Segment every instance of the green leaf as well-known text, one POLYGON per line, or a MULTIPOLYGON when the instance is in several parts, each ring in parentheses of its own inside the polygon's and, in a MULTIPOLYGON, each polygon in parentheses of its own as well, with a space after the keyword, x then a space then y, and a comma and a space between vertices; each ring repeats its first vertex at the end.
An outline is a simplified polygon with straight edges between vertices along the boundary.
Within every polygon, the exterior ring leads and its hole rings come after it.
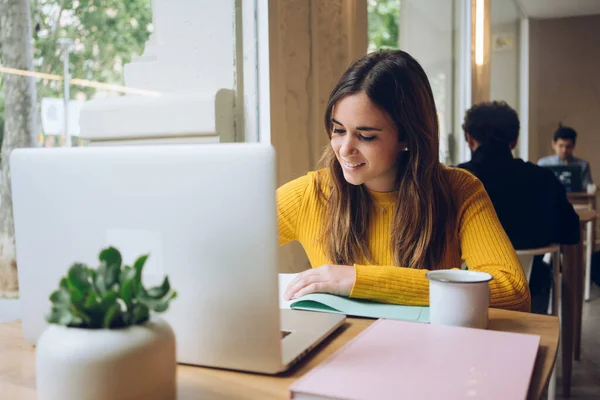
POLYGON ((87 309, 91 309, 93 308, 99 303, 100 299, 96 291, 90 291, 87 296, 85 300, 84 307, 87 309))
POLYGON ((80 291, 85 293, 91 286, 89 269, 86 265, 76 263, 72 265, 68 272, 67 281, 69 288, 76 288, 80 291))
POLYGON ((50 313, 46 315, 46 320, 49 324, 50 323, 58 324, 60 320, 62 315, 65 310, 54 307, 53 306, 50 312, 50 313))
POLYGON ((159 301, 153 305, 152 310, 156 312, 163 312, 167 310, 169 305, 168 301, 159 301))
POLYGON ((134 264, 134 268, 136 272, 136 273, 140 278, 141 279, 143 267, 144 267, 145 263, 146 262, 149 255, 143 255, 136 259, 136 260, 134 264))
POLYGON ((119 280, 121 287, 120 291, 120 295, 124 302, 129 306, 136 295, 136 272, 133 268, 128 266, 124 266, 120 274, 119 280))
POLYGON ((143 296, 139 296, 138 299, 139 302, 145 305, 150 309, 156 312, 162 312, 167 311, 170 300, 176 298, 177 294, 176 292, 173 292, 168 295, 160 299, 154 299, 149 297, 143 296))
POLYGON ((94 279, 94 284, 96 288, 99 293, 104 293, 108 290, 108 286, 106 281, 107 273, 107 266, 103 264, 96 270, 95 281, 94 279))
POLYGON ((59 287, 62 289, 68 290, 69 288, 68 284, 67 279, 66 277, 63 277, 60 282, 59 287))
POLYGON ((119 283, 119 275, 121 271, 120 267, 115 264, 101 264, 96 271, 96 278, 94 282, 99 293, 104 293, 112 289, 115 284, 119 283))
POLYGON ((82 318, 75 315, 69 309, 52 307, 50 314, 46 315, 46 320, 50 323, 60 324, 66 326, 80 326, 83 322, 82 318))
POLYGON ((91 326, 93 325, 93 321, 92 317, 82 310, 74 306, 72 306, 70 310, 74 318, 72 324, 76 324, 79 326, 83 325, 84 326, 91 326))
POLYGON ((99 295, 95 292, 91 292, 88 296, 84 305, 85 309, 96 312, 101 312, 104 314, 108 308, 117 302, 118 294, 115 290, 111 290, 106 292, 99 295))
POLYGON ((71 302, 74 304, 79 304, 83 302, 85 298, 85 294, 77 288, 73 287, 71 290, 71 302))
POLYGON ((147 306, 142 304, 137 304, 133 306, 132 314, 133 318, 131 322, 133 323, 131 324, 140 324, 148 320, 149 318, 149 310, 147 306))
POLYGON ((71 295, 71 302, 74 304, 78 304, 83 302, 88 291, 92 289, 91 269, 84 265, 75 263, 69 270, 66 283, 71 295))
POLYGON ((110 290, 118 281, 121 270, 122 257, 119 251, 112 247, 103 250, 99 255, 99 259, 102 263, 102 266, 98 269, 98 273, 104 273, 104 278, 100 280, 102 286, 99 290, 103 291, 110 290))
POLYGON ((89 293, 82 308, 78 310, 88 316, 91 321, 87 321, 85 317, 82 317, 92 328, 102 328, 104 323, 104 319, 109 308, 114 305, 118 305, 117 302, 118 294, 113 290, 112 290, 100 295, 93 291, 89 293))
POLYGON ((119 283, 118 279, 121 271, 120 272, 120 267, 115 264, 111 264, 106 266, 105 273, 105 278, 104 278, 106 286, 107 289, 111 289, 114 285, 119 283))
POLYGON ((122 269, 119 277, 119 281, 122 286, 126 281, 135 278, 136 272, 132 267, 125 265, 122 269))
POLYGON ((161 298, 167 294, 169 292, 170 288, 168 277, 165 277, 165 278, 160 286, 149 288, 146 293, 147 293, 148 297, 155 299, 157 299, 161 298))
POLYGON ((109 307, 104 317, 103 323, 103 327, 106 328, 110 328, 112 323, 116 318, 118 314, 119 310, 119 306, 116 303, 109 307))
POLYGON ((62 310, 61 313, 60 318, 58 322, 59 324, 69 326, 74 326, 81 325, 83 322, 80 318, 74 315, 71 311, 67 310, 62 310))
POLYGON ((71 313, 69 317, 70 318, 70 322, 66 324, 66 325, 75 327, 80 326, 83 324, 83 320, 78 316, 74 315, 71 313))
POLYGON ((143 268, 148 257, 148 255, 142 255, 136 260, 134 264, 135 276, 134 292, 136 295, 140 293, 143 287, 142 282, 142 274, 143 268))
POLYGON ((70 295, 66 290, 61 288, 61 289, 55 291, 50 295, 50 299, 52 303, 56 306, 61 307, 68 307, 71 303, 70 295))
POLYGON ((102 295, 102 299, 100 304, 103 308, 107 308, 110 305, 117 302, 118 294, 115 290, 110 290, 102 295))
POLYGON ((131 305, 134 295, 135 280, 136 279, 132 278, 128 280, 121 284, 120 295, 120 296, 123 300, 128 306, 128 307, 131 305))
POLYGON ((122 259, 120 252, 116 248, 112 247, 108 247, 100 252, 99 256, 99 260, 107 265, 116 265, 118 269, 121 269, 122 259))

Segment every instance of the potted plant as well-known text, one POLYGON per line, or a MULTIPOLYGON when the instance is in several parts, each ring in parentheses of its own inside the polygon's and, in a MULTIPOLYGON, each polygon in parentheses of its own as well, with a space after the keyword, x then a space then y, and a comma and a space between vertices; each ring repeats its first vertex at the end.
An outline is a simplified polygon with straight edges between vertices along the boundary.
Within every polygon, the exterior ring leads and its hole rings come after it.
POLYGON ((60 280, 59 288, 50 295, 51 310, 46 319, 50 324, 39 338, 36 348, 36 373, 38 399, 85 400, 156 399, 176 399, 176 350, 174 333, 166 322, 149 313, 166 311, 170 301, 176 297, 176 292, 172 291, 167 276, 160 286, 146 289, 142 283, 142 271, 148 255, 138 257, 133 266, 122 265, 122 257, 117 249, 110 247, 101 251, 99 255, 100 265, 96 270, 78 262, 71 266, 66 276, 60 280))

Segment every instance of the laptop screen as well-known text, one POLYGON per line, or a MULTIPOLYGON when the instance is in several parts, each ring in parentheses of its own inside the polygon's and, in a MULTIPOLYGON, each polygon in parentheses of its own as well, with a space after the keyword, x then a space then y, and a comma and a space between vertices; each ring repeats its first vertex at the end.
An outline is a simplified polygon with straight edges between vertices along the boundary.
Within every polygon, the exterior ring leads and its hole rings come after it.
POLYGON ((581 166, 577 165, 557 165, 555 166, 546 166, 546 168, 550 169, 564 186, 567 192, 583 192, 581 174, 582 176, 582 170, 581 166))

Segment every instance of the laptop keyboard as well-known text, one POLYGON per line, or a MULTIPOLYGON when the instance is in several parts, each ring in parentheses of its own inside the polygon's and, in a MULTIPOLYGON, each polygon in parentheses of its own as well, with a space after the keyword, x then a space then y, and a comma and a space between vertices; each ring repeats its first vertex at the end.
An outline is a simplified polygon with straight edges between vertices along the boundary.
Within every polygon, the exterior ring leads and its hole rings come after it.
POLYGON ((281 335, 281 339, 285 338, 285 337, 291 333, 290 331, 282 331, 284 330, 280 331, 281 335))

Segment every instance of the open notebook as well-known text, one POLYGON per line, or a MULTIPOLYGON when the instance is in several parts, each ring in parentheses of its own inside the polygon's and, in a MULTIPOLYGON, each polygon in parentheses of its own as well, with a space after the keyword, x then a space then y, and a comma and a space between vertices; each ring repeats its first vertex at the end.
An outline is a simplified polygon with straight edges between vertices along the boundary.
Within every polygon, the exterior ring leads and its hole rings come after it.
POLYGON ((331 399, 363 400, 410 399, 437 399, 456 400, 460 399, 515 400, 526 399, 541 336, 448 326, 414 323, 402 321, 378 320, 326 360, 315 367, 290 386, 291 399, 304 400, 331 399))
POLYGON ((373 318, 380 318, 418 322, 429 322, 429 307, 409 306, 386 304, 354 299, 328 294, 315 293, 307 295, 291 301, 285 301, 282 296, 288 284, 297 274, 279 274, 279 284, 280 308, 287 308, 303 310, 339 313, 351 316, 355 316, 373 318))

